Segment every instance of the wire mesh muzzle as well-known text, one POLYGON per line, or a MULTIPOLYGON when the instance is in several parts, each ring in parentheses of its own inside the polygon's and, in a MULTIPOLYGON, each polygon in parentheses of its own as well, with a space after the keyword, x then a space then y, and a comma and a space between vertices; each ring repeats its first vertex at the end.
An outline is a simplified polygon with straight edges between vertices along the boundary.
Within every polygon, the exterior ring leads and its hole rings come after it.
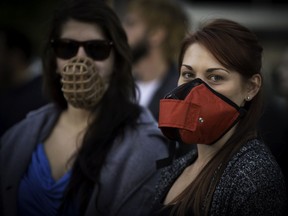
POLYGON ((75 57, 68 62, 63 68, 61 72, 62 78, 61 80, 62 84, 62 90, 67 101, 75 107, 82 108, 87 108, 92 107, 100 101, 104 94, 105 90, 105 86, 104 82, 102 78, 97 71, 96 67, 93 60, 89 58, 85 57, 75 57))

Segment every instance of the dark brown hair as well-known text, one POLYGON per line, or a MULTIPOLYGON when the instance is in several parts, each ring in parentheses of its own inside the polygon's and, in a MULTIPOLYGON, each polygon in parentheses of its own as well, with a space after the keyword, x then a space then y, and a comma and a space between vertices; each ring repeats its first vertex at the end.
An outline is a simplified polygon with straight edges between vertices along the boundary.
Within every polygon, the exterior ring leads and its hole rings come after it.
MULTIPOLYGON (((182 63, 184 55, 188 47, 194 43, 199 43, 209 50, 216 59, 226 68, 238 72, 244 80, 249 78, 256 74, 261 74, 262 56, 262 48, 259 44, 256 35, 247 28, 236 22, 225 19, 215 19, 200 27, 200 29, 186 38, 183 42, 179 58, 179 68, 182 63)), ((221 149, 207 164, 196 178, 173 202, 177 203, 172 210, 179 215, 185 215, 189 211, 193 211, 195 215, 209 215, 210 206, 215 188, 219 181, 226 165, 233 155, 238 151, 240 147, 250 139, 257 137, 257 124, 262 112, 262 90, 260 90, 256 96, 252 100, 245 104, 247 111, 246 115, 240 120, 234 133, 221 149)))

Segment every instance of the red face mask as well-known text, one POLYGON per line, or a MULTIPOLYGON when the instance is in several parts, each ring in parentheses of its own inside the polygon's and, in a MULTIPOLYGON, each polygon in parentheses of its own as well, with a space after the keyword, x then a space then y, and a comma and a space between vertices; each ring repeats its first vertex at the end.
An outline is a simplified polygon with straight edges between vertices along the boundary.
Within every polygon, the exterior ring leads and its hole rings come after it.
POLYGON ((236 124, 242 116, 246 113, 245 109, 240 107, 226 97, 213 90, 212 88, 200 79, 196 79, 192 81, 179 86, 166 95, 165 98, 160 100, 159 123, 159 127, 165 136, 172 140, 180 141, 186 144, 212 144, 216 142, 236 124))

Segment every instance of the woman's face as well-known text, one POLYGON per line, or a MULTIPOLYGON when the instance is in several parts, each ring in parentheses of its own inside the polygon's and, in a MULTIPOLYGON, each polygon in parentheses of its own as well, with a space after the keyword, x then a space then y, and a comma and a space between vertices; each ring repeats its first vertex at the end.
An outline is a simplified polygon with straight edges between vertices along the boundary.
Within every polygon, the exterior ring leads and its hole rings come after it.
POLYGON ((222 66, 206 48, 198 43, 193 43, 195 44, 190 45, 184 54, 184 56, 180 71, 180 77, 179 75, 178 85, 180 85, 190 81, 194 79, 199 78, 208 84, 212 88, 216 91, 225 96, 231 100, 239 106, 243 106, 245 103, 245 98, 249 97, 248 87, 239 73, 229 70, 222 66))
MULTIPOLYGON (((70 19, 63 27, 61 35, 60 34, 60 39, 67 39, 76 41, 81 42, 95 40, 107 40, 104 35, 103 31, 98 25, 86 23, 70 19)), ((107 59, 101 60, 94 60, 95 65, 99 73, 102 77, 105 82, 109 84, 110 77, 113 71, 114 61, 115 56, 114 55, 113 49, 112 49, 107 59)), ((57 56, 57 71, 61 71, 64 66, 71 59, 62 59, 57 56)), ((80 46, 76 55, 70 58, 77 57, 89 57, 82 46, 80 46)))

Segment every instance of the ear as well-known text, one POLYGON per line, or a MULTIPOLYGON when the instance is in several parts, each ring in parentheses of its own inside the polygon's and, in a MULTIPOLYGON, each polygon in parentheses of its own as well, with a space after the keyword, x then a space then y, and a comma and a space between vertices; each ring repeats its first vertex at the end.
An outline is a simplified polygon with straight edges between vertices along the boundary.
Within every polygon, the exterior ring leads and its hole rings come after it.
POLYGON ((250 78, 249 79, 247 85, 247 95, 245 96, 245 100, 248 101, 252 100, 254 96, 255 97, 256 96, 260 89, 262 85, 262 78, 260 74, 255 74, 250 78))

